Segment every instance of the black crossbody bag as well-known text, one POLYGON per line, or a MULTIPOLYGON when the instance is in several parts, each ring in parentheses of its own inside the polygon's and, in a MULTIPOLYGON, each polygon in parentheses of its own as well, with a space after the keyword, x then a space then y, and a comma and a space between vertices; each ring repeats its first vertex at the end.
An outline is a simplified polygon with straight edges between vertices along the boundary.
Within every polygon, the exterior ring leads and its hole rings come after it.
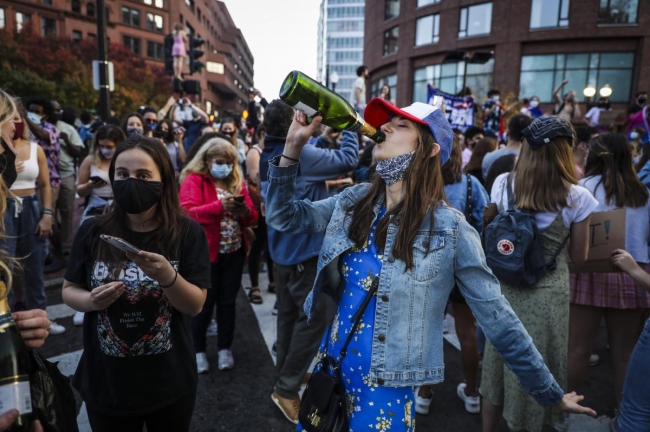
MULTIPOLYGON (((317 365, 318 371, 313 374, 302 396, 299 414, 299 421, 306 432, 348 432, 348 422, 347 403, 344 383, 342 379, 340 369, 341 363, 347 352, 348 346, 360 323, 362 317, 372 297, 378 289, 379 277, 376 277, 373 282, 362 303, 352 319, 354 323, 337 360, 329 356, 327 352, 317 365), (328 373, 331 367, 332 374, 328 373)), ((331 327, 325 344, 329 343, 331 327)))

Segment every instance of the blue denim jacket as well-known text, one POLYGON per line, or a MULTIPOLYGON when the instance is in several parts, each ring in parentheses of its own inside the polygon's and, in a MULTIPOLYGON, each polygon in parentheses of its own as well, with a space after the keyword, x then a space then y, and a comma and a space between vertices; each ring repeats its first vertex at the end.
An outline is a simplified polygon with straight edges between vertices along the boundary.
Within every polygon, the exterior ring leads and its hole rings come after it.
MULTIPOLYGON (((399 218, 389 224, 377 296, 370 376, 373 382, 391 387, 436 384, 444 380, 442 318, 451 289, 457 284, 485 333, 507 365, 519 378, 524 389, 543 406, 556 405, 562 398, 564 393, 545 365, 531 338, 500 291, 499 283, 487 266, 477 232, 469 226, 462 214, 441 202, 425 219, 413 245, 414 267, 407 271, 405 263, 391 256, 399 218), (433 231, 429 231, 432 216, 435 221, 433 231)), ((319 256, 314 286, 304 305, 308 318, 313 315, 316 303, 324 292, 338 301, 340 297, 337 291, 340 279, 337 266, 339 256, 354 245, 347 235, 352 217, 345 210, 368 192, 369 184, 361 184, 346 189, 338 195, 321 201, 294 200, 294 184, 299 163, 278 168, 279 156, 269 163, 266 222, 277 230, 295 233, 325 233, 324 240, 319 256)), ((383 197, 374 207, 375 218, 383 204, 383 197)))

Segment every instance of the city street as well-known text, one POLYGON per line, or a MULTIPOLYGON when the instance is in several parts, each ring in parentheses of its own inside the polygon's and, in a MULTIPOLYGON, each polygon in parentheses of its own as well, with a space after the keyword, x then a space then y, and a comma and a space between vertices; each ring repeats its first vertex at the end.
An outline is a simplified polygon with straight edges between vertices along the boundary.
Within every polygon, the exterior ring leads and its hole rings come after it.
MULTIPOLYGON (((211 337, 212 343, 208 348, 208 358, 214 368, 210 373, 200 376, 198 393, 191 431, 196 432, 223 431, 251 431, 256 430, 288 432, 295 429, 285 419, 272 402, 270 396, 274 382, 274 358, 269 350, 275 339, 275 317, 271 314, 275 296, 265 290, 268 282, 265 272, 259 276, 264 298, 264 304, 252 306, 241 291, 238 301, 237 329, 233 349, 236 365, 232 371, 223 372, 216 369, 216 340, 211 337)), ((427 416, 417 416, 417 430, 421 432, 458 431, 481 431, 481 415, 467 414, 456 394, 456 387, 462 378, 459 352, 451 343, 445 342, 445 381, 434 388, 434 397, 431 413, 427 416)), ((42 350, 46 357, 60 361, 59 367, 66 374, 73 374, 80 356, 82 347, 82 328, 72 325, 72 310, 61 304, 60 279, 51 279, 48 291, 49 307, 48 314, 68 329, 64 334, 50 336, 42 350)), ((600 355, 602 361, 598 366, 590 368, 585 390, 586 404, 596 409, 599 415, 613 415, 614 406, 612 377, 613 371, 606 345, 605 327, 601 325, 595 353, 600 355)), ((572 420, 571 432, 607 432, 606 424, 583 417, 572 420)), ((81 432, 91 431, 79 399, 80 414, 78 419, 81 432)), ((244 275, 244 286, 249 285, 248 275, 244 275)), ((508 431, 503 425, 500 431, 508 431)), ((453 331, 448 338, 453 340, 453 331)))

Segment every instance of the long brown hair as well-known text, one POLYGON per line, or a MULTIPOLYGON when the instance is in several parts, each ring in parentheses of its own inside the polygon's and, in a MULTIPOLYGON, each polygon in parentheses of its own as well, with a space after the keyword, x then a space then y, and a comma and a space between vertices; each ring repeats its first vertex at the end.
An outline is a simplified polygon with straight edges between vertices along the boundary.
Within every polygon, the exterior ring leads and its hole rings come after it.
POLYGON ((444 186, 460 182, 462 178, 462 148, 458 137, 455 133, 453 136, 453 144, 449 159, 441 168, 444 186))
POLYGON ((464 172, 468 173, 477 171, 482 169, 482 165, 485 155, 497 149, 497 140, 492 137, 484 137, 475 145, 473 149, 472 154, 468 163, 464 168, 464 172))
MULTIPOLYGON (((440 155, 429 157, 436 144, 429 128, 423 125, 417 125, 419 134, 414 155, 405 177, 406 193, 404 199, 389 210, 379 223, 375 235, 376 246, 382 250, 385 246, 388 227, 393 215, 398 219, 398 228, 392 254, 395 258, 405 262, 407 269, 413 268, 413 255, 412 246, 416 236, 428 212, 445 198, 441 170, 440 155)), ((348 236, 361 249, 368 240, 374 216, 374 208, 379 198, 384 198, 386 185, 383 179, 375 172, 370 181, 370 187, 366 195, 345 210, 353 214, 348 236)), ((433 231, 433 217, 431 225, 429 231, 433 231)))
POLYGON ((636 208, 645 206, 649 197, 648 190, 638 178, 633 168, 631 149, 625 136, 617 133, 606 133, 591 139, 589 143, 589 152, 586 165, 585 177, 598 175, 602 176, 596 187, 601 183, 605 188, 606 204, 614 204, 618 207, 627 207, 636 208))
MULTIPOLYGON (((155 139, 143 136, 133 136, 124 141, 117 149, 111 161, 109 172, 109 179, 113 185, 114 179, 116 162, 121 153, 135 149, 142 150, 152 158, 160 173, 163 187, 161 199, 156 205, 155 216, 160 225, 152 234, 152 238, 157 247, 162 251, 164 256, 169 257, 177 252, 180 248, 181 239, 186 235, 181 228, 182 219, 186 217, 180 205, 178 190, 173 165, 167 150, 155 139)), ((127 213, 120 206, 115 199, 105 215, 97 217, 97 228, 101 234, 106 234, 123 238, 124 234, 129 226, 127 213)), ((126 255, 102 241, 94 241, 93 256, 98 256, 101 261, 125 261, 126 255)))
POLYGON ((533 150, 525 139, 520 154, 514 169, 515 174, 514 191, 516 198, 516 207, 520 209, 539 212, 555 212, 564 207, 568 207, 567 198, 571 185, 577 184, 577 177, 574 164, 571 139, 566 137, 556 137, 546 144, 533 150))

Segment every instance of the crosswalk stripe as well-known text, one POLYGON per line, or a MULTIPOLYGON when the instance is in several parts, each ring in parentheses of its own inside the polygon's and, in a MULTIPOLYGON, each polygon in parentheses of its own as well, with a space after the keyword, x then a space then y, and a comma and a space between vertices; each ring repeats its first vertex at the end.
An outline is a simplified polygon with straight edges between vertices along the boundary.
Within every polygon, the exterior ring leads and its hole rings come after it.
POLYGON ((57 305, 47 306, 46 311, 50 320, 55 320, 72 316, 74 315, 76 311, 65 304, 55 304, 57 305))

